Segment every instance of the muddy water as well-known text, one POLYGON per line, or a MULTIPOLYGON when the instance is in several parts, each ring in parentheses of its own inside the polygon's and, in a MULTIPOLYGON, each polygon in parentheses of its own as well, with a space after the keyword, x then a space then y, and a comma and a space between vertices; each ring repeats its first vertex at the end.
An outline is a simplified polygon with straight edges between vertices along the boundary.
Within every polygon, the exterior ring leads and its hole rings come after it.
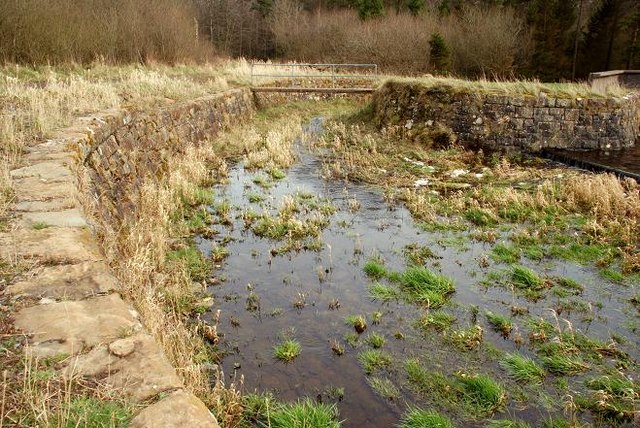
MULTIPOLYGON (((299 161, 287 171, 287 177, 265 191, 253 183, 254 176, 265 174, 246 171, 241 163, 233 167, 227 184, 216 189, 216 200, 232 202, 233 226, 215 226, 219 233, 215 240, 199 240, 200 249, 208 253, 217 242, 228 241, 229 256, 216 273, 223 281, 209 288, 221 313, 219 331, 224 334, 221 347, 227 353, 222 364, 227 377, 244 376, 245 392, 273 391, 282 401, 310 396, 326 402, 337 402, 344 427, 388 427, 396 425, 408 405, 421 405, 407 383, 402 363, 408 358, 418 356, 427 363, 427 369, 451 374, 460 369, 470 369, 491 374, 508 386, 505 374, 488 352, 461 353, 442 342, 437 333, 426 336, 411 326, 423 311, 419 307, 401 302, 380 303, 369 298, 368 287, 371 281, 363 272, 363 265, 371 255, 380 255, 389 269, 400 270, 407 266, 402 251, 405 245, 414 244, 429 247, 439 258, 430 260, 426 265, 454 279, 456 291, 445 311, 456 314, 459 326, 466 327, 471 321, 470 304, 480 307, 479 323, 485 330, 485 342, 500 350, 511 351, 517 348, 513 340, 506 340, 488 326, 482 314, 487 310, 508 315, 512 304, 527 306, 531 315, 548 318, 556 299, 549 297, 534 304, 499 288, 484 288, 479 283, 489 269, 505 265, 481 267, 478 261, 491 251, 490 244, 473 241, 463 232, 428 233, 421 230, 402 206, 388 205, 380 191, 364 185, 324 180, 321 176, 321 162, 300 143, 298 149, 299 161), (273 256, 270 251, 280 243, 256 236, 244 227, 241 213, 247 210, 276 212, 283 197, 299 191, 326 198, 338 208, 322 235, 323 247, 320 251, 305 251, 273 256), (390 379, 401 391, 399 398, 390 401, 382 398, 371 389, 357 358, 358 352, 369 348, 364 339, 371 332, 381 333, 386 339, 384 350, 393 356, 394 363, 390 371, 375 374, 390 379), (302 344, 301 356, 286 365, 273 358, 273 348, 283 336, 293 337, 302 344), (343 321, 347 315, 365 314, 369 325, 355 349, 344 341, 344 336, 355 331, 343 321), (329 345, 332 339, 338 340, 347 350, 343 356, 334 355, 329 345), (248 310, 247 299, 251 293, 259 296, 258 309, 248 310), (248 194, 263 193, 265 202, 250 203, 248 194), (382 312, 379 324, 372 324, 372 313, 382 312), (331 392, 343 387, 344 395, 339 399, 331 392), (358 201, 360 208, 353 212, 353 198, 358 201)), ((640 342, 628 320, 636 314, 627 302, 631 290, 602 280, 594 270, 563 262, 526 263, 541 274, 572 277, 587 288, 581 299, 593 303, 591 314, 563 312, 560 316, 590 336, 605 340, 615 333, 630 339, 624 349, 636 358, 640 342)), ((507 414, 533 422, 557 411, 532 400, 528 403, 509 401, 507 414)), ((523 336, 527 335, 523 319, 516 319, 523 336)), ((519 351, 526 355, 534 356, 525 344, 519 351)), ((559 401, 556 390, 550 389, 551 401, 559 401)), ((476 422, 464 421, 463 426, 475 426, 476 422)), ((505 238, 511 231, 506 229, 499 232, 505 238)), ((451 414, 460 423, 459 415, 451 414)))
POLYGON ((582 166, 587 166, 591 164, 599 165, 628 173, 636 177, 640 177, 640 144, 633 147, 612 151, 574 151, 560 150, 553 152, 565 158, 582 166))

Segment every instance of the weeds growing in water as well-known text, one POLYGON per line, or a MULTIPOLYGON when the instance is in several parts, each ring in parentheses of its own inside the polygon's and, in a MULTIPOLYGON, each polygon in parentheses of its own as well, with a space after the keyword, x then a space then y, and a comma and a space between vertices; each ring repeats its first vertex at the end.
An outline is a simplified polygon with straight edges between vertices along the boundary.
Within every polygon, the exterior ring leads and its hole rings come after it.
POLYGON ((426 247, 422 247, 417 244, 408 244, 403 249, 403 253, 406 259, 408 264, 414 266, 424 266, 426 262, 430 259, 435 259, 439 258, 430 248, 426 247))
POLYGON ((418 321, 419 328, 426 329, 432 328, 438 331, 442 331, 446 330, 455 322, 456 318, 455 316, 445 312, 438 311, 436 312, 431 312, 424 314, 418 321))
POLYGON ((585 382, 585 386, 594 392, 582 403, 593 412, 602 416, 606 419, 618 422, 627 422, 632 421, 637 412, 638 402, 640 398, 640 384, 618 374, 613 375, 605 375, 589 379, 585 382))
POLYGON ((274 409, 268 412, 267 421, 261 421, 261 427, 281 428, 306 427, 339 428, 341 424, 338 420, 338 411, 336 406, 322 403, 315 403, 311 399, 307 398, 294 403, 289 403, 276 405, 274 409))
POLYGON ((452 331, 447 335, 447 339, 455 345, 458 349, 466 351, 476 349, 483 342, 484 331, 481 326, 475 324, 466 329, 456 330, 452 331))
POLYGON ((501 385, 497 383, 489 376, 480 374, 475 375, 461 374, 457 375, 457 380, 460 384, 462 388, 463 398, 464 402, 472 407, 477 414, 490 415, 501 409, 505 405, 507 396, 505 390, 501 385))
POLYGON ((521 420, 501 419, 496 420, 491 420, 488 425, 488 428, 530 428, 530 425, 526 422, 521 420))
POLYGON ((385 340, 384 336, 375 332, 373 332, 368 335, 366 340, 369 345, 374 348, 381 348, 384 346, 385 340))
POLYGON ((511 273, 511 279, 515 287, 522 289, 539 290, 544 284, 544 280, 536 273, 532 270, 523 266, 518 265, 513 267, 511 273))
POLYGON ((511 264, 517 263, 520 259, 520 255, 518 250, 512 247, 507 246, 503 243, 499 243, 493 247, 491 256, 494 261, 511 264))
POLYGON ((358 359, 367 375, 371 374, 376 370, 382 369, 386 368, 391 365, 392 360, 390 355, 384 352, 377 349, 370 349, 360 352, 358 355, 358 359))
POLYGON ((508 371, 510 376, 511 377, 518 382, 540 384, 543 380, 545 376, 545 372, 536 362, 529 358, 516 353, 516 354, 507 353, 500 363, 501 367, 508 371))
POLYGON ((503 334, 503 336, 508 336, 513 328, 512 320, 502 315, 493 313, 494 312, 487 311, 485 315, 489 323, 497 330, 503 334))
POLYGON ((367 377, 367 382, 374 391, 379 395, 384 398, 388 400, 393 400, 399 397, 400 393, 399 389, 387 378, 382 378, 373 376, 368 378, 367 377))
POLYGON ((554 354, 548 356, 542 357, 543 366, 552 373, 559 375, 576 375, 589 369, 589 365, 584 362, 579 356, 574 356, 558 354, 554 354))
POLYGON ((365 316, 361 315, 350 315, 345 318, 345 322, 348 324, 353 326, 357 333, 362 333, 367 327, 367 322, 365 316))
POLYGON ((372 299, 381 301, 385 302, 398 299, 399 295, 398 291, 394 287, 384 284, 377 282, 375 282, 369 285, 369 292, 372 299))
POLYGON ((443 305, 446 301, 447 296, 455 291, 455 287, 452 280, 442 275, 435 273, 424 267, 411 267, 394 277, 399 283, 401 289, 409 301, 416 302, 424 305, 429 308, 435 309, 443 305))
POLYGON ((344 346, 337 341, 339 340, 335 339, 335 338, 330 340, 330 346, 334 354, 340 356, 344 354, 345 352, 344 346))
POLYGON ((402 428, 453 428, 453 425, 449 418, 434 411, 423 410, 416 408, 411 408, 402 417, 399 427, 402 428))
POLYGON ((286 363, 293 361, 300 354, 302 349, 301 345, 297 340, 293 339, 285 339, 284 341, 274 347, 274 354, 273 352, 275 358, 286 363))
POLYGON ((387 273, 386 269, 380 261, 376 259, 369 259, 365 264, 363 269, 366 274, 370 277, 374 279, 379 279, 385 277, 387 273))

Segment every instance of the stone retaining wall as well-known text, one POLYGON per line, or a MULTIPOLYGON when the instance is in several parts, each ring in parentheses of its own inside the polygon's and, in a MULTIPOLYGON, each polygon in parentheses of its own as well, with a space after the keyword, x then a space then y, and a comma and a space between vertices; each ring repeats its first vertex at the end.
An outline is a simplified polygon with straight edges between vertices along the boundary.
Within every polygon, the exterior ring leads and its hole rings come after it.
POLYGON ((6 289, 11 298, 36 303, 15 313, 15 325, 29 336, 28 352, 37 357, 70 355, 64 376, 97 377, 137 402, 148 404, 132 421, 132 427, 218 427, 216 419, 199 399, 188 392, 160 347, 146 330, 136 310, 118 294, 120 285, 108 266, 80 201, 94 200, 91 209, 99 222, 115 225, 136 214, 137 197, 142 183, 149 178, 161 180, 175 158, 189 146, 212 137, 222 128, 251 117, 255 109, 249 90, 233 90, 225 93, 165 108, 148 114, 113 111, 79 119, 77 126, 63 130, 50 140, 28 148, 24 158, 26 165, 11 172, 16 193, 15 226, 8 232, 0 233, 0 257, 6 260, 29 260, 38 267, 6 289), (80 178, 77 171, 86 171, 80 178))
POLYGON ((591 149, 617 149, 634 145, 640 136, 640 94, 634 94, 619 99, 605 98, 581 99, 554 98, 542 93, 538 96, 503 96, 479 93, 460 92, 446 86, 427 87, 416 83, 395 82, 390 81, 373 95, 374 116, 380 125, 403 125, 415 133, 439 126, 446 126, 457 136, 460 142, 466 145, 494 150, 511 150, 515 149, 536 152, 546 148, 591 149))

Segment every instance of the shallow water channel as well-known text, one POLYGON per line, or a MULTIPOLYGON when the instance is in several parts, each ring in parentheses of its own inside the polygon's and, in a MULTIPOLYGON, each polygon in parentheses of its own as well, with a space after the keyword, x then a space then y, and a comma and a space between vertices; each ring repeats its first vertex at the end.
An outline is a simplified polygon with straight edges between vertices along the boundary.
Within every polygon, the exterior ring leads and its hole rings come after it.
MULTIPOLYGON (((541 388, 529 391, 512 382, 498 364, 500 352, 519 350, 523 355, 535 356, 526 343, 527 331, 523 320, 514 317, 515 330, 507 338, 491 328, 484 316, 486 310, 510 316, 510 308, 516 305, 528 308, 528 317, 542 317, 553 321, 550 310, 556 306, 557 298, 550 295, 533 303, 503 288, 482 286, 480 282, 490 269, 507 269, 487 258, 492 245, 470 239, 469 232, 424 232, 401 205, 387 203, 381 191, 367 185, 323 180, 321 159, 300 142, 296 145, 299 161, 279 180, 273 180, 271 188, 264 188, 256 177, 266 177, 265 172, 245 170, 241 162, 231 168, 228 183, 215 188, 216 205, 228 201, 231 206, 231 224, 214 226, 218 233, 214 239, 197 238, 199 247, 207 254, 223 241, 230 254, 215 273, 221 281, 209 288, 221 313, 218 330, 224 335, 220 346, 226 353, 222 364, 227 378, 244 376, 245 392, 273 391, 278 398, 286 401, 306 396, 329 403, 337 402, 344 427, 388 427, 396 425, 408 406, 434 408, 408 384, 404 364, 407 359, 417 357, 426 368, 450 375, 459 371, 470 371, 490 374, 506 387, 509 397, 505 411, 494 417, 516 417, 537 425, 546 416, 562 413, 561 392, 548 380, 541 388), (408 266, 402 249, 413 244, 428 248, 436 255, 426 260, 426 266, 453 279, 457 290, 443 310, 455 315, 460 328, 477 322, 484 330, 483 346, 465 353, 444 342, 437 332, 428 333, 414 326, 425 309, 403 301, 378 302, 370 298, 369 287, 372 281, 363 271, 364 264, 373 256, 380 256, 387 269, 401 271, 408 266), (258 236, 245 226, 242 214, 248 211, 276 213, 286 195, 297 195, 336 208, 321 236, 322 245, 314 251, 306 250, 277 254, 278 242, 258 236), (393 363, 367 377, 358 359, 358 353, 371 348, 366 339, 373 331, 385 337, 383 350, 391 355, 393 363), (289 364, 274 359, 273 348, 284 337, 296 338, 302 346, 301 354, 289 364), (390 380, 400 393, 392 399, 383 398, 370 385, 371 376, 390 380), (366 315, 368 327, 359 337, 353 327, 345 322, 347 315, 366 315), (336 355, 330 347, 333 339, 345 348, 344 355, 336 355), (525 338, 524 344, 516 344, 518 335, 525 338)), ((595 269, 557 260, 533 262, 522 259, 521 263, 549 276, 571 277, 586 288, 580 298, 589 309, 571 312, 571 305, 558 314, 559 322, 605 342, 613 334, 628 338, 622 349, 636 359, 640 340, 636 333, 635 310, 628 302, 632 289, 603 280, 595 269)), ((458 426, 486 426, 481 418, 472 418, 445 407, 436 410, 449 414, 458 426)), ((504 238, 513 231, 501 228, 498 232, 504 238)), ((322 119, 316 119, 310 126, 317 131, 322 119)), ((579 383, 581 377, 571 377, 568 384, 579 383)))

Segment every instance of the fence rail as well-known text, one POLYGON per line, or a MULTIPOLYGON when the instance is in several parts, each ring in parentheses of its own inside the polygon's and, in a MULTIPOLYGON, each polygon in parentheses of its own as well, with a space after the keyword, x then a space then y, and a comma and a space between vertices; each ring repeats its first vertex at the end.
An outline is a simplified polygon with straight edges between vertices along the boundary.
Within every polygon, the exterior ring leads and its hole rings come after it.
POLYGON ((348 92, 361 93, 372 92, 378 77, 378 64, 302 63, 281 63, 277 64, 259 63, 251 63, 251 85, 253 90, 257 92, 316 92, 333 93, 348 92), (276 81, 280 86, 261 86, 261 83, 276 81), (363 82, 367 82, 367 86, 360 86, 363 82), (306 86, 311 82, 313 86, 306 86))

